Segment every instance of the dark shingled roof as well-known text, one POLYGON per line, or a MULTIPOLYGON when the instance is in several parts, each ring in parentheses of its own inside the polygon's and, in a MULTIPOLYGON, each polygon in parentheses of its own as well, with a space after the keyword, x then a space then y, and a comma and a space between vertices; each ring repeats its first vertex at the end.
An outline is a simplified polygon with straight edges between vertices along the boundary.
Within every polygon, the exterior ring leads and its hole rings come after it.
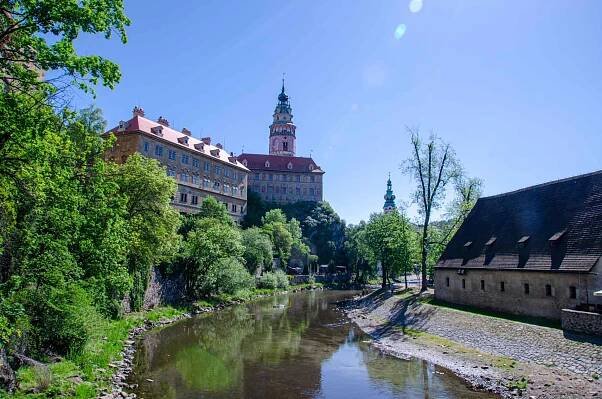
POLYGON ((272 171, 301 172, 308 173, 310 172, 323 174, 324 173, 312 158, 304 157, 284 156, 276 155, 256 154, 244 153, 237 156, 238 161, 244 165, 246 162, 246 167, 251 170, 272 171), (269 161, 269 167, 265 167, 266 161, 269 161), (292 169, 288 168, 288 163, 291 163, 292 169), (310 171, 310 165, 314 166, 310 171))
POLYGON ((543 184, 504 194, 479 199, 463 224, 447 246, 437 266, 448 268, 473 268, 516 269, 558 271, 589 271, 602 255, 602 171, 543 184), (494 237, 496 238, 490 246, 485 245, 494 237), (519 244, 519 240, 528 236, 526 240, 519 244), (465 246, 468 241, 471 245, 465 246))

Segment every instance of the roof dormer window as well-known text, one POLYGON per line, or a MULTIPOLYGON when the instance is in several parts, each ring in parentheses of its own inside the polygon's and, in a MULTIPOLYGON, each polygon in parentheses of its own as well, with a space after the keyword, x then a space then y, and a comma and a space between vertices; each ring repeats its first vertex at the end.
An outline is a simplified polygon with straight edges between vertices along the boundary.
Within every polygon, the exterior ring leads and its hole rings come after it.
POLYGON ((270 163, 267 159, 265 162, 265 167, 268 168, 270 167, 270 163))
POLYGON ((181 144, 188 146, 188 141, 189 137, 187 136, 183 136, 178 138, 178 142, 181 144))
POLYGON ((566 233, 566 229, 563 230, 558 232, 557 232, 551 236, 548 240, 550 244, 550 245, 554 245, 558 244, 565 234, 566 233))
POLYGON ((290 161, 287 165, 287 169, 292 170, 293 166, 293 165, 290 161))
POLYGON ((528 243, 530 239, 530 236, 526 235, 522 237, 517 241, 519 248, 525 248, 528 243))
POLYGON ((485 244, 485 246, 489 248, 493 246, 497 239, 495 236, 492 236, 485 244))
POLYGON ((309 165, 309 170, 312 171, 313 171, 314 167, 314 166, 311 162, 309 165))
POLYGON ((243 159, 242 164, 246 167, 247 167, 248 163, 246 159, 243 159))
POLYGON ((163 131, 163 126, 159 125, 155 126, 156 127, 151 128, 151 133, 152 133, 158 136, 162 137, 163 136, 162 129, 163 131))
POLYGON ((201 143, 198 143, 194 144, 194 148, 199 151, 203 151, 204 147, 204 145, 201 141, 201 143))

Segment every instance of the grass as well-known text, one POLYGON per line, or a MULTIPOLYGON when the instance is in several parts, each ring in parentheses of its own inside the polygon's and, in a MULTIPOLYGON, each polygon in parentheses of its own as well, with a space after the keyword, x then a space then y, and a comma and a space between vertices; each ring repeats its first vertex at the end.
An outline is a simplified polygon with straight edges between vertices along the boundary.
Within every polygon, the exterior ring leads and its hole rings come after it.
POLYGON ((454 304, 435 299, 432 295, 428 297, 420 297, 419 302, 449 309, 459 311, 471 313, 489 317, 491 317, 530 324, 559 329, 562 329, 559 321, 536 317, 515 315, 493 311, 483 309, 471 306, 454 304))
POLYGON ((120 355, 130 330, 143 324, 145 320, 156 321, 173 317, 182 314, 184 310, 170 307, 160 307, 147 312, 132 313, 119 320, 108 320, 100 318, 94 321, 90 327, 91 333, 90 339, 82 351, 56 363, 49 364, 47 368, 37 367, 21 367, 16 374, 19 382, 19 389, 12 397, 18 399, 22 399, 65 397, 83 399, 95 398, 101 390, 109 388, 112 375, 114 371, 108 364, 121 359, 120 355))
POLYGON ((451 340, 432 334, 422 331, 406 327, 396 326, 395 329, 402 332, 407 336, 417 340, 421 343, 431 346, 436 346, 447 349, 448 351, 469 356, 498 369, 511 370, 517 366, 517 361, 509 357, 493 355, 491 354, 482 352, 476 349, 470 348, 451 340))
MULTIPOLYGON (((124 347, 124 343, 132 329, 143 324, 145 320, 156 321, 173 318, 182 314, 187 310, 170 307, 160 307, 149 311, 131 313, 118 320, 108 320, 98 317, 89 324, 90 338, 81 353, 74 354, 56 363, 49 364, 47 368, 37 367, 21 367, 16 374, 19 382, 19 389, 10 397, 17 399, 69 398, 86 399, 96 398, 101 390, 109 390, 111 386, 111 378, 115 370, 110 364, 121 359, 120 354, 124 347)), ((211 307, 221 304, 228 304, 236 302, 247 302, 263 296, 272 295, 289 290, 294 290, 323 287, 321 283, 308 283, 289 287, 285 289, 257 289, 242 291, 234 295, 223 294, 219 296, 201 300, 196 302, 196 306, 211 307)), ((0 398, 4 398, 2 390, 0 392, 0 398)))

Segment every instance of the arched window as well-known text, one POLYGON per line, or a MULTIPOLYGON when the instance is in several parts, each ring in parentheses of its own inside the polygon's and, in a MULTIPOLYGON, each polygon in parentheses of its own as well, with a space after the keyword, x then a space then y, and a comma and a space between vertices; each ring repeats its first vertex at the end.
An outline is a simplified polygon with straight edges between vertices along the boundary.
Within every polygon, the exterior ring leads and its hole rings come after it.
POLYGON ((270 167, 270 163, 267 159, 265 162, 265 167, 268 168, 270 167))

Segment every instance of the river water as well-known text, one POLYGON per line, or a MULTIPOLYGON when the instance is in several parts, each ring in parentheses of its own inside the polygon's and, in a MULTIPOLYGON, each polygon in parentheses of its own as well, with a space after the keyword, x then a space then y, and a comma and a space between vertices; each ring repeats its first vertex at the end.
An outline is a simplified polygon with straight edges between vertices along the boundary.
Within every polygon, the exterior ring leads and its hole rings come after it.
POLYGON ((139 385, 133 392, 143 399, 160 398, 323 398, 327 399, 406 398, 492 398, 488 394, 474 392, 468 389, 463 382, 448 371, 419 360, 405 361, 382 355, 368 346, 368 338, 340 312, 335 309, 334 302, 352 296, 350 291, 312 291, 281 295, 182 321, 162 329, 149 331, 139 343, 134 361, 134 370, 128 382, 139 385))

